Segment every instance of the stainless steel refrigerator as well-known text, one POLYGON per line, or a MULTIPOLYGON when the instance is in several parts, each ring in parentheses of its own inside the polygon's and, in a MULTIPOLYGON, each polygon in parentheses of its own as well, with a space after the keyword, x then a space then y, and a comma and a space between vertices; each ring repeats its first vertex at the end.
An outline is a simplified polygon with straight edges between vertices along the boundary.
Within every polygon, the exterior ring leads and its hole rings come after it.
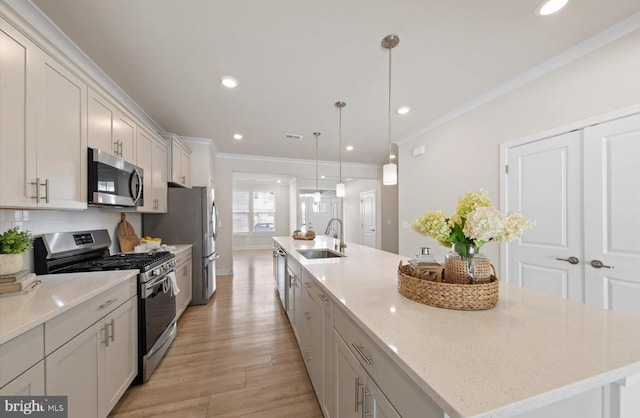
POLYGON ((215 263, 218 257, 215 246, 215 241, 217 233, 217 212, 215 204, 215 189, 213 183, 210 187, 176 188, 168 188, 168 212, 164 214, 143 214, 143 235, 162 238, 163 243, 172 244, 193 244, 192 261, 192 298, 191 305, 207 304, 209 299, 216 289, 216 272, 215 263))

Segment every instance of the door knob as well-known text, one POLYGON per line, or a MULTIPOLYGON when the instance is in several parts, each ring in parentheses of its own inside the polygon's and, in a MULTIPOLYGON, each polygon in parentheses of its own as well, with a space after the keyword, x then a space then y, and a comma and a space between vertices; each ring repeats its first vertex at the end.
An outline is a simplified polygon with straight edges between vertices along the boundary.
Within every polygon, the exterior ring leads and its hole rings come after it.
POLYGON ((602 261, 598 260, 592 260, 590 264, 591 264, 592 267, 597 268, 604 268, 613 269, 616 267, 612 266, 608 266, 603 264, 602 261))
POLYGON ((576 257, 572 256, 566 259, 560 258, 556 258, 556 260, 562 261, 566 261, 570 263, 570 264, 574 264, 574 265, 579 263, 579 259, 576 257))

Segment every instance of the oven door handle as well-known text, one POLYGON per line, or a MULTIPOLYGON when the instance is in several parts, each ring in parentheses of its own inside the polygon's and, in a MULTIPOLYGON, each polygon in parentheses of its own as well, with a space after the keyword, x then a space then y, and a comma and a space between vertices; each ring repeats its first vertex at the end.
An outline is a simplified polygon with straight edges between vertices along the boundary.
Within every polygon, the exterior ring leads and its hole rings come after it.
POLYGON ((168 282, 169 278, 168 275, 165 275, 160 278, 154 280, 145 284, 144 289, 144 293, 142 296, 143 299, 145 299, 152 294, 154 289, 162 285, 167 282, 168 282))

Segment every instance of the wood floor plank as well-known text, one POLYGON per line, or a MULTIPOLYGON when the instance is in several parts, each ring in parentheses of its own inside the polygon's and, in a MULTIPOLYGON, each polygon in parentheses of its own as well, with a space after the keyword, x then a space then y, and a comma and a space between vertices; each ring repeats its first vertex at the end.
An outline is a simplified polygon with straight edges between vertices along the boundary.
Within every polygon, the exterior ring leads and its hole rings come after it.
POLYGON ((150 417, 175 418, 233 417, 260 418, 310 418, 323 417, 289 322, 280 304, 272 275, 272 251, 234 251, 234 276, 219 276, 216 292, 207 306, 189 306, 179 321, 177 337, 147 384, 130 387, 109 416, 115 418, 150 417))

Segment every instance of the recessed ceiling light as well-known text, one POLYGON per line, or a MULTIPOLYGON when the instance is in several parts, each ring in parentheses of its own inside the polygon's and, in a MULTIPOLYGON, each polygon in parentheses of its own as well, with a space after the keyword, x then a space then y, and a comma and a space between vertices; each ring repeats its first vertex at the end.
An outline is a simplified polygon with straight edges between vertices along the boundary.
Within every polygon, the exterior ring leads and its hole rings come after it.
POLYGON ((536 9, 536 14, 541 16, 545 16, 550 15, 557 12, 567 5, 568 0, 545 0, 540 3, 536 9))
POLYGON ((390 157, 390 159, 395 159, 396 157, 396 155, 395 154, 391 154, 390 157))
POLYGON ((321 175, 321 179, 325 179, 327 177, 325 175, 321 175))
POLYGON ((352 151, 354 148, 353 146, 349 145, 344 148, 348 151, 352 151))
POLYGON ((243 139, 243 135, 239 134, 234 134, 233 137, 235 140, 241 140, 243 139))
POLYGON ((236 79, 232 77, 226 76, 225 76, 221 78, 221 84, 226 87, 229 88, 234 88, 238 86, 238 83, 236 79))
POLYGON ((404 115, 410 112, 411 111, 411 107, 407 106, 403 106, 397 109, 397 113, 401 115, 404 115))
POLYGON ((282 181, 283 180, 279 179, 278 178, 277 183, 281 183, 282 181))

